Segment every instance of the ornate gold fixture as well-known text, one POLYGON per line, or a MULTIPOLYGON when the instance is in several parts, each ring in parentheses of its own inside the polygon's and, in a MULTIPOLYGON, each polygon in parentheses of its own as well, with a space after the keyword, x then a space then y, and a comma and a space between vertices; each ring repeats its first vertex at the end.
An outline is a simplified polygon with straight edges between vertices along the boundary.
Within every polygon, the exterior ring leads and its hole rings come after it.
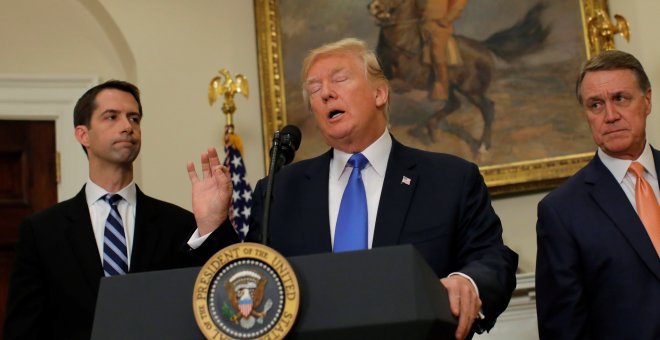
POLYGON ((584 26, 585 34, 588 38, 587 45, 587 58, 596 55, 605 50, 610 50, 615 48, 614 43, 614 36, 619 34, 627 41, 629 41, 630 33, 628 22, 624 17, 618 14, 614 15, 614 20, 610 19, 608 0, 581 0, 584 20, 584 26))
POLYGON ((224 95, 224 102, 222 106, 222 110, 226 117, 226 125, 233 131, 233 114, 236 110, 236 106, 234 100, 235 93, 241 93, 246 98, 248 98, 249 92, 249 85, 246 77, 241 74, 237 74, 235 80, 230 76, 229 71, 223 68, 218 71, 219 75, 214 77, 211 81, 208 88, 208 94, 209 104, 212 106, 217 99, 218 95, 224 95))

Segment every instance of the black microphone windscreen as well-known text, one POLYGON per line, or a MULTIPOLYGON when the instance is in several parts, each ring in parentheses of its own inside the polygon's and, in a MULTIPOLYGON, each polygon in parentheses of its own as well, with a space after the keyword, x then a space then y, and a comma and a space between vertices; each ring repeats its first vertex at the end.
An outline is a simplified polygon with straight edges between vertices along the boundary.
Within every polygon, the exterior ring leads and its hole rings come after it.
POLYGON ((291 143, 294 148, 294 150, 298 150, 299 147, 301 142, 302 135, 301 131, 297 126, 293 125, 288 125, 284 127, 283 127, 279 134, 282 136, 289 135, 291 143))

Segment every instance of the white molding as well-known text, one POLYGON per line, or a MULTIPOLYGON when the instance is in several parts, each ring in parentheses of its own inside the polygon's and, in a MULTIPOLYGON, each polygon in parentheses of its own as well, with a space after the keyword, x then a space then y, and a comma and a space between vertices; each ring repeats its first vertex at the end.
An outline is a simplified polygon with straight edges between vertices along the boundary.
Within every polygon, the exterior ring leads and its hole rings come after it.
POLYGON ((98 84, 98 77, 91 75, 28 75, 0 74, 0 120, 50 120, 55 121, 56 150, 60 153, 61 175, 61 180, 58 186, 58 201, 62 201, 75 195, 88 176, 88 164, 85 156, 80 146, 73 136, 73 108, 78 98, 91 86, 98 84))
POLYGON ((532 340, 539 339, 537 324, 537 318, 535 300, 535 273, 517 274, 517 284, 512 298, 506 310, 499 316, 495 325, 491 332, 480 335, 475 335, 473 339, 494 340, 532 340))

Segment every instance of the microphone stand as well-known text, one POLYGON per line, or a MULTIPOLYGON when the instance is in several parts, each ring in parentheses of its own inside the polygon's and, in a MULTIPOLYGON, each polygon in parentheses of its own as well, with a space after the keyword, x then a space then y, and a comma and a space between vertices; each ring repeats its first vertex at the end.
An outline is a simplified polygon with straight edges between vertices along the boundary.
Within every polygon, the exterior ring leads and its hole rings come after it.
POLYGON ((275 173, 279 170, 277 166, 280 150, 281 142, 279 130, 273 135, 273 145, 271 149, 269 171, 267 180, 266 193, 262 218, 261 243, 267 246, 269 242, 268 228, 269 222, 271 198, 274 182, 275 173))

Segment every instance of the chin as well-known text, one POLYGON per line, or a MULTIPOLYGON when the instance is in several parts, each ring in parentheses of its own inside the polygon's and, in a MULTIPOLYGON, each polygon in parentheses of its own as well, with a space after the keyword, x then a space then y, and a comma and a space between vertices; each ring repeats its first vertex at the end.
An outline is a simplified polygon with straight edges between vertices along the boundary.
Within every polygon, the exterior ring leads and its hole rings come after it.
POLYGON ((618 158, 622 158, 620 157, 626 155, 631 156, 640 156, 638 155, 632 155, 637 153, 633 150, 635 149, 633 146, 629 145, 613 145, 609 144, 611 145, 606 145, 602 147, 605 152, 611 155, 618 155, 617 159, 618 158))
POLYGON ((116 159, 118 162, 127 163, 132 163, 138 156, 139 152, 137 150, 136 152, 126 153, 117 155, 116 159))
POLYGON ((351 129, 345 128, 336 128, 332 129, 332 128, 327 130, 324 134, 326 140, 343 140, 350 137, 351 133, 351 129))

